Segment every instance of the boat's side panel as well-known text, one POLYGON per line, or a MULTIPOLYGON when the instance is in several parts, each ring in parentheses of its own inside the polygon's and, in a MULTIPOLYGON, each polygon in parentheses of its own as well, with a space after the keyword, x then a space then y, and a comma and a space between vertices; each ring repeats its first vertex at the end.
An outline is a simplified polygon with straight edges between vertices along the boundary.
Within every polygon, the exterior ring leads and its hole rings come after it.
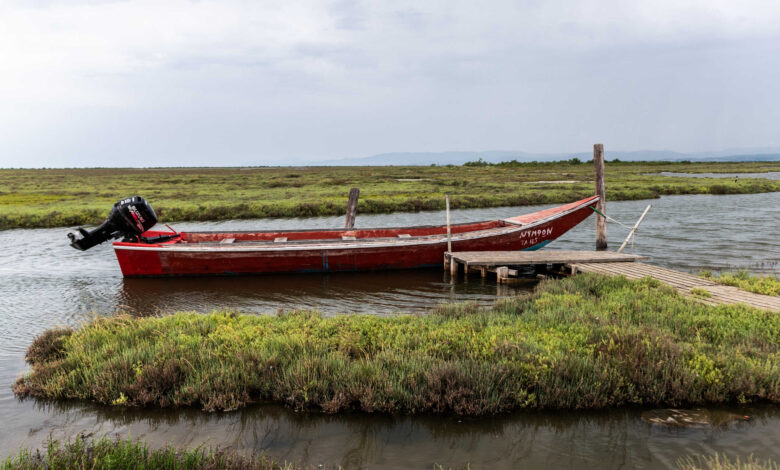
POLYGON ((116 255, 123 275, 127 277, 140 276, 157 276, 170 274, 162 269, 160 253, 155 251, 135 251, 115 249, 116 255))
MULTIPOLYGON (((293 272, 325 272, 399 269, 441 265, 447 246, 445 238, 435 243, 402 243, 354 248, 340 248, 336 246, 313 249, 245 251, 216 248, 212 250, 180 250, 124 249, 120 246, 115 246, 124 276, 212 275, 249 274, 293 272)), ((591 209, 586 206, 546 222, 527 228, 519 228, 478 238, 453 240, 453 251, 475 251, 535 249, 557 238, 590 215, 591 209)))

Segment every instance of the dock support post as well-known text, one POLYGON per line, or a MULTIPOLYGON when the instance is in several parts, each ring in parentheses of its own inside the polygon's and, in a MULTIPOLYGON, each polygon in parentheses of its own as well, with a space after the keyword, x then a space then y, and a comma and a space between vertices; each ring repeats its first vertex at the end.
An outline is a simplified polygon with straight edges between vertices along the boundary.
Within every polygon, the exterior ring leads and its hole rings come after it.
POLYGON ((505 267, 500 267, 496 268, 496 271, 498 283, 504 283, 508 281, 509 277, 509 268, 504 266, 505 267))
MULTIPOLYGON (((595 193, 599 196, 599 200, 595 208, 602 213, 605 213, 605 207, 606 203, 605 196, 605 168, 603 144, 594 144, 594 152, 595 180, 595 193)), ((597 213, 596 216, 596 251, 603 251, 607 249, 606 219, 597 213)))
POLYGON ((450 273, 452 277, 457 276, 458 272, 458 263, 452 256, 450 259, 450 273))
POLYGON ((347 210, 345 222, 345 228, 350 229, 354 228, 355 221, 359 195, 359 188, 351 188, 348 202, 347 206, 347 210))

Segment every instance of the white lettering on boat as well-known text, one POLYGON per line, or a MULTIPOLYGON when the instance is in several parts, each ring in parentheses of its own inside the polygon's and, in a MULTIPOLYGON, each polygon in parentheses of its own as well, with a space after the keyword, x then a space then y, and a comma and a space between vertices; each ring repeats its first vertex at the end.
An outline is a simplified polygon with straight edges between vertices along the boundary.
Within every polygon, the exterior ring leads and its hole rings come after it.
POLYGON ((547 237, 553 234, 553 227, 544 228, 532 230, 528 230, 524 231, 520 234, 520 238, 524 238, 547 237))

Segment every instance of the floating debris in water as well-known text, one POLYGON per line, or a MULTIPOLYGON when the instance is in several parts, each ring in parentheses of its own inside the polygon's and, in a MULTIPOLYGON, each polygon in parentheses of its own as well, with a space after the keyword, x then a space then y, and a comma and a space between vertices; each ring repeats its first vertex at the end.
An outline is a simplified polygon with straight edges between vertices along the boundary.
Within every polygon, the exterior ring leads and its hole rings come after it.
POLYGON ((693 427, 724 426, 734 422, 751 420, 750 416, 724 411, 715 410, 697 409, 683 410, 685 409, 657 409, 648 411, 642 413, 641 418, 642 420, 651 424, 673 427, 693 427))

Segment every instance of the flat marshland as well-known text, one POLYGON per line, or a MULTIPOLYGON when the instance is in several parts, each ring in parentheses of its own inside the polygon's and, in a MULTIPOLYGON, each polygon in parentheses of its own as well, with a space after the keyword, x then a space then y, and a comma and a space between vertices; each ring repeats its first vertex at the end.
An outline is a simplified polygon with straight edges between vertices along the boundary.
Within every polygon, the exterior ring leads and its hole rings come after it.
POLYGON ((83 399, 119 406, 194 406, 209 410, 231 410, 256 402, 279 402, 300 410, 418 413, 426 412, 483 415, 522 409, 578 409, 630 405, 681 406, 721 403, 780 402, 780 314, 738 306, 711 307, 684 298, 650 278, 638 281, 581 274, 570 279, 543 281, 531 295, 502 300, 487 309, 468 304, 444 305, 424 315, 344 315, 327 318, 312 312, 290 312, 271 317, 217 312, 210 314, 182 313, 159 317, 136 318, 127 316, 96 319, 77 329, 52 329, 37 338, 26 353, 33 370, 18 380, 14 388, 17 395, 59 399, 83 399))
MULTIPOLYGON (((113 203, 119 199, 137 194, 148 198, 163 221, 193 221, 277 217, 343 215, 350 187, 359 187, 361 191, 358 212, 362 214, 444 209, 444 193, 452 194, 452 208, 475 208, 569 202, 593 195, 593 167, 592 163, 573 161, 541 163, 468 164, 460 166, 377 167, 169 168, 129 169, 0 169, 0 229, 69 226, 103 222, 113 203)), ((607 200, 632 200, 683 194, 742 194, 780 191, 780 181, 750 178, 730 179, 660 176, 659 172, 704 173, 736 173, 780 171, 780 162, 731 163, 607 162, 607 200)))

